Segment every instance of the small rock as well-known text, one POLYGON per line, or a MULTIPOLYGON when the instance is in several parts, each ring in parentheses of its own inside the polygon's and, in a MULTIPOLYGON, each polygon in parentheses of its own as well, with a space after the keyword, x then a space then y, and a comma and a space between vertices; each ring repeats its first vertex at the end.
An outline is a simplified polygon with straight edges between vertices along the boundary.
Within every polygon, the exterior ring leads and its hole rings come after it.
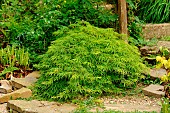
POLYGON ((18 89, 22 88, 23 87, 29 87, 33 85, 34 85, 34 83, 38 80, 36 78, 32 77, 27 77, 25 78, 15 78, 12 80, 10 81, 12 81, 12 85, 14 88, 15 90, 15 88, 18 89))
POLYGON ((12 87, 11 83, 7 80, 0 80, 0 93, 4 93, 4 94, 12 92, 12 87))
POLYGON ((37 80, 40 76, 40 72, 39 71, 35 71, 31 73, 26 76, 25 78, 32 77, 36 78, 37 80))
POLYGON ((151 96, 159 98, 163 97, 165 94, 166 93, 162 90, 164 90, 164 86, 151 84, 152 85, 147 86, 149 87, 143 88, 143 93, 148 96, 151 96))
POLYGON ((157 47, 164 47, 168 49, 169 51, 170 49, 170 41, 158 41, 157 45, 159 46, 157 47))
POLYGON ((157 69, 153 68, 155 69, 150 69, 150 75, 152 79, 155 79, 160 78, 164 75, 167 74, 166 70, 161 68, 159 69, 157 69))
POLYGON ((3 103, 5 104, 0 104, 0 113, 8 113, 7 108, 6 110, 7 103, 3 103))
POLYGON ((28 97, 32 96, 32 91, 30 89, 26 88, 22 88, 20 89, 15 91, 7 94, 5 94, 1 96, 0 97, 0 103, 8 102, 10 99, 25 98, 30 98, 28 97))
POLYGON ((159 52, 159 48, 156 46, 151 47, 149 46, 143 46, 145 47, 141 47, 140 50, 142 55, 147 56, 149 54, 157 54, 159 52))
POLYGON ((69 104, 57 105, 58 103, 55 104, 55 102, 47 102, 43 101, 43 102, 35 100, 30 101, 20 100, 10 100, 9 102, 8 100, 7 107, 9 109, 11 109, 16 111, 20 113, 69 113, 76 109, 76 106, 74 105, 69 104), (46 103, 46 105, 39 105, 43 103, 46 103))

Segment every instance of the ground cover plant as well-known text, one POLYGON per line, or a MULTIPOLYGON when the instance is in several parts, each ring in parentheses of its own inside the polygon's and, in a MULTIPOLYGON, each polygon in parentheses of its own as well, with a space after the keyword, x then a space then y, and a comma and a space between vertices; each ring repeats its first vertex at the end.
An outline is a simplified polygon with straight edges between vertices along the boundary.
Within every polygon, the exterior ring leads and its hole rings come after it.
POLYGON ((51 100, 69 100, 77 98, 93 96, 110 95, 108 94, 118 93, 122 90, 127 88, 131 88, 135 86, 138 80, 142 77, 142 73, 145 73, 147 69, 141 60, 138 50, 135 46, 131 46, 121 39, 122 36, 115 32, 111 29, 104 29, 91 26, 88 22, 81 22, 78 24, 74 24, 66 28, 54 33, 58 39, 52 43, 47 52, 43 55, 39 57, 41 60, 39 64, 34 66, 41 71, 42 75, 35 86, 34 91, 36 95, 45 99, 51 100))

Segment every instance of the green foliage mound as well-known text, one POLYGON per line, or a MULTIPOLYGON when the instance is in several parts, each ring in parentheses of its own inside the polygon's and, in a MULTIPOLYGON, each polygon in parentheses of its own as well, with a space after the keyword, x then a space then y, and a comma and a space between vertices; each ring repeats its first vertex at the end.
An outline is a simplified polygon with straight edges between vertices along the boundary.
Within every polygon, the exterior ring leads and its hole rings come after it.
POLYGON ((130 88, 135 85, 135 84, 141 76, 141 74, 147 69, 140 58, 139 53, 137 48, 128 44, 119 37, 123 37, 114 31, 113 33, 113 29, 106 29, 94 27, 88 23, 84 22, 80 22, 79 24, 75 24, 71 25, 67 28, 61 30, 54 33, 58 39, 52 43, 48 50, 44 55, 40 56, 41 61, 35 67, 41 70, 42 75, 36 84, 34 90, 35 94, 41 97, 46 99, 50 99, 65 100, 78 98, 92 96, 98 96, 111 94, 120 92, 123 88, 130 88))

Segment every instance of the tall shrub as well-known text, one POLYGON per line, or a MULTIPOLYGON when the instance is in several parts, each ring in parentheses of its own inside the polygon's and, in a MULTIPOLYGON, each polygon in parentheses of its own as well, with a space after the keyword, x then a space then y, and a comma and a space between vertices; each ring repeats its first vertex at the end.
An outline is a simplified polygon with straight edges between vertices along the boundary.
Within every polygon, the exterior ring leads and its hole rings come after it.
POLYGON ((50 44, 55 38, 51 33, 65 26, 69 26, 67 25, 74 23, 79 20, 89 21, 91 23, 99 27, 105 27, 112 26, 115 20, 116 21, 117 20, 117 16, 112 13, 111 11, 107 11, 102 8, 95 8, 96 3, 98 2, 93 2, 90 0, 30 0, 8 0, 3 3, 2 8, 0 11, 0 36, 2 31, 4 38, 5 41, 9 41, 11 43, 16 43, 20 45, 22 45, 30 49, 29 50, 29 51, 32 55, 36 53, 36 54, 40 54, 45 52, 50 44))
POLYGON ((93 96, 106 95, 120 92, 122 90, 125 88, 130 88, 134 86, 138 80, 147 69, 140 58, 140 55, 137 48, 126 43, 124 40, 120 39, 121 35, 113 31, 113 29, 104 29, 91 26, 89 23, 85 22, 80 22, 82 23, 70 25, 68 28, 66 28, 54 33, 58 39, 52 43, 48 50, 44 55, 40 56, 41 61, 35 67, 41 71, 42 75, 36 84, 34 91, 36 95, 46 99, 58 99, 65 100, 84 97, 93 96))

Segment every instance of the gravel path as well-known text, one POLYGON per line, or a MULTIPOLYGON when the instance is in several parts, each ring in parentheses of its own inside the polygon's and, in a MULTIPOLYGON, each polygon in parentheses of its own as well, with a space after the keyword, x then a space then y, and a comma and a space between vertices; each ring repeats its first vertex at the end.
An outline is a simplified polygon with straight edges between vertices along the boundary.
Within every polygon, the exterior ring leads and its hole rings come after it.
POLYGON ((114 110, 126 112, 137 111, 135 110, 143 112, 144 111, 150 112, 154 111, 158 113, 160 113, 161 109, 161 107, 158 103, 162 100, 159 98, 153 98, 145 96, 125 96, 127 97, 117 98, 107 98, 103 99, 104 103, 104 109, 98 108, 94 108, 91 110, 89 111, 95 112, 93 111, 100 110, 98 111, 109 110, 114 110))

